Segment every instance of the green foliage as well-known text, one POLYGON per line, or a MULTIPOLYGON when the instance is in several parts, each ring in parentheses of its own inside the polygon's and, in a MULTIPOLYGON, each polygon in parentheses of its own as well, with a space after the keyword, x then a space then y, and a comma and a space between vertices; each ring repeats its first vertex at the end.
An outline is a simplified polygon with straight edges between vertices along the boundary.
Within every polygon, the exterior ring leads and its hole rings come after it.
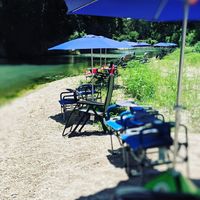
POLYGON ((159 81, 155 97, 153 101, 151 101, 151 104, 154 104, 159 107, 165 107, 169 109, 173 109, 174 103, 175 105, 176 95, 176 90, 177 86, 176 75, 173 73, 168 72, 168 73, 161 75, 162 77, 159 81))
POLYGON ((70 34, 69 40, 78 39, 76 38, 82 37, 87 34, 83 31, 81 32, 75 31, 71 36, 70 34))
MULTIPOLYGON (((162 60, 158 60, 154 58, 150 59, 150 62, 146 64, 140 64, 133 62, 128 62, 128 68, 121 72, 123 82, 127 89, 128 94, 136 98, 137 103, 141 103, 146 105, 150 105, 164 112, 167 116, 168 120, 174 120, 174 106, 176 101, 178 68, 179 63, 180 49, 177 49, 172 53, 165 56, 162 60), (152 84, 150 86, 150 80, 152 84), (151 92, 150 94, 149 89, 151 92)), ((200 94, 199 96, 200 81, 199 77, 200 73, 200 54, 193 52, 193 48, 188 48, 188 46, 185 50, 185 62, 183 70, 182 90, 181 101, 181 105, 186 108, 186 111, 181 111, 187 113, 184 116, 183 122, 191 129, 191 127, 195 133, 199 130, 200 102, 200 94)))
POLYGON ((129 40, 129 36, 128 35, 120 34, 119 36, 115 35, 113 35, 113 39, 121 41, 125 40, 129 40))
POLYGON ((153 39, 148 39, 147 42, 148 43, 152 45, 153 45, 157 43, 158 43, 158 41, 153 39))
POLYGON ((129 32, 129 40, 132 41, 136 41, 139 37, 139 33, 136 31, 133 31, 129 32))
POLYGON ((197 34, 195 30, 190 31, 187 35, 186 40, 186 44, 187 46, 191 46, 195 44, 197 36, 197 34))
POLYGON ((196 43, 194 47, 194 50, 199 53, 200 53, 200 41, 196 43))
POLYGON ((178 43, 180 39, 180 31, 177 31, 173 33, 171 37, 171 42, 173 42, 178 43))
POLYGON ((135 98, 139 101, 143 102, 144 101, 155 97, 155 93, 157 89, 158 85, 157 83, 160 78, 158 73, 154 70, 150 69, 147 65, 140 64, 142 63, 137 62, 133 61, 135 62, 129 62, 127 68, 123 71, 122 72, 122 78, 124 83, 127 88, 128 93, 129 93, 135 98))
POLYGON ((163 69, 159 69, 155 67, 152 66, 151 63, 145 64, 141 64, 137 62, 129 62, 128 64, 128 68, 121 72, 123 82, 127 89, 127 92, 134 98, 139 102, 140 102, 144 104, 150 104, 155 106, 156 107, 166 107, 172 109, 175 101, 176 91, 176 77, 175 73, 163 73, 163 69))
POLYGON ((138 37, 139 37, 139 33, 136 31, 131 31, 127 34, 118 34, 120 35, 113 34, 113 38, 120 41, 126 40, 131 41, 137 41, 138 37))
MULTIPOLYGON (((152 41, 151 44, 155 43, 154 40, 160 42, 164 41, 179 43, 181 36, 181 23, 178 22, 174 23, 162 23, 146 22, 142 20, 137 20, 114 18, 88 16, 66 15, 66 6, 64 1, 50 0, 33 1, 29 0, 12 0, 12 3, 6 3, 1 9, 1 16, 2 20, 0 20, 1 31, 0 35, 2 43, 1 44, 0 54, 5 56, 26 58, 27 57, 32 57, 38 55, 44 55, 49 47, 53 46, 69 39, 73 39, 81 36, 84 34, 90 34, 103 35, 111 38, 112 36, 116 39, 133 41, 138 40, 152 41)), ((188 23, 188 28, 187 45, 194 45, 200 38, 199 22, 188 23)))

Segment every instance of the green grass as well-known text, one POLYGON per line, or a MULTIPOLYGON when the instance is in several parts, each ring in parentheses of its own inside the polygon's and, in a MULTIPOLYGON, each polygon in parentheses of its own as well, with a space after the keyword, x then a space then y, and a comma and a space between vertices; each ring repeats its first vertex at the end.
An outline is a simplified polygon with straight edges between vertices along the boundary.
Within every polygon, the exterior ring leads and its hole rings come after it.
POLYGON ((159 75, 156 70, 152 69, 151 69, 145 65, 141 64, 140 63, 136 61, 132 61, 127 65, 127 69, 121 71, 123 81, 127 88, 127 92, 131 94, 131 96, 135 98, 139 101, 141 102, 145 102, 152 98, 154 98, 157 86, 156 82, 160 79, 159 75))
POLYGON ((56 65, 15 65, 17 66, 2 65, 0 68, 0 104, 2 104, 20 95, 27 90, 35 88, 37 85, 53 81, 64 77, 77 75, 83 72, 83 69, 87 67, 87 65, 83 63, 76 63, 78 64, 56 65))
MULTIPOLYGON (((137 64, 133 62, 129 62, 127 70, 121 72, 122 78, 128 94, 135 98, 138 103, 147 104, 159 109, 163 109, 167 110, 172 114, 176 100, 177 86, 177 79, 179 58, 180 50, 178 49, 170 54, 166 56, 161 60, 158 60, 154 58, 149 61, 151 62, 144 64, 137 64)), ((200 53, 195 53, 192 48, 186 48, 185 55, 185 63, 183 71, 182 90, 181 103, 187 110, 188 116, 192 123, 196 123, 198 127, 200 123, 199 119, 200 115, 200 53)))

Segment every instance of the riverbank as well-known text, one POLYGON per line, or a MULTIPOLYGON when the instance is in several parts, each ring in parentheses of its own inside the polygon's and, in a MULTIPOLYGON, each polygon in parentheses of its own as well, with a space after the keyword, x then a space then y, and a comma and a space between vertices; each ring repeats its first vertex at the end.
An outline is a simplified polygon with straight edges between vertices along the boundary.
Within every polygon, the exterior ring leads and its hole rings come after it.
MULTIPOLYGON (((67 138, 63 138, 61 135, 63 129, 62 118, 58 101, 60 92, 64 91, 66 87, 70 88, 74 88, 85 78, 82 76, 76 76, 67 78, 49 83, 23 96, 16 99, 9 104, 0 108, 0 170, 1 174, 0 189, 0 199, 11 199, 28 200, 32 199, 55 200, 65 199, 69 200, 80 199, 78 200, 89 199, 109 199, 116 188, 122 185, 127 185, 131 182, 126 175, 118 156, 111 155, 108 151, 110 144, 109 136, 97 131, 100 127, 91 125, 87 125, 82 136, 67 138)), ((197 147, 200 141, 200 135, 189 135, 190 141, 190 154, 191 177, 199 182, 200 178, 199 172, 200 164, 198 160, 200 153, 197 147)), ((119 144, 114 140, 115 148, 119 148, 119 144)), ((120 90, 115 90, 114 95, 118 94, 120 90)), ((134 178, 132 182, 137 183, 134 178)))
MULTIPOLYGON (((12 62, 14 61, 6 61, 0 64, 0 106, 22 95, 28 91, 33 89, 39 85, 61 79, 66 77, 83 74, 84 71, 91 66, 91 54, 87 54, 84 52, 80 55, 59 55, 53 53, 52 56, 30 60, 28 63, 33 63, 31 64, 25 64, 24 61, 12 62)), ((109 52, 105 55, 101 55, 97 52, 93 55, 94 61, 94 65, 99 66, 100 62, 100 58, 106 57, 106 60, 102 59, 102 63, 113 61, 115 61, 121 57, 132 52, 134 52, 139 59, 146 52, 157 53, 155 52, 159 51, 151 47, 147 48, 136 48, 131 51, 123 50, 115 50, 109 52)))

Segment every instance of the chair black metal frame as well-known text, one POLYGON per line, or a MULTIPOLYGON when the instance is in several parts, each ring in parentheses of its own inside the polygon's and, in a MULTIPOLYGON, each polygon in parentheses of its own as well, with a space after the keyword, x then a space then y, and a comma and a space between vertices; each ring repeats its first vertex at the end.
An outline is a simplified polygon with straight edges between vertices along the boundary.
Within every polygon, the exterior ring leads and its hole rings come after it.
POLYGON ((68 118, 65 125, 62 135, 63 136, 69 135, 75 132, 79 126, 81 126, 78 132, 81 132, 83 128, 86 124, 89 119, 90 119, 90 115, 94 115, 95 119, 99 121, 100 121, 101 124, 104 132, 107 132, 107 128, 104 123, 104 119, 106 116, 106 111, 111 101, 114 85, 114 76, 112 73, 109 77, 108 84, 107 92, 106 96, 105 101, 104 103, 95 101, 89 100, 78 101, 76 106, 69 117, 68 118), (73 129, 73 124, 71 127, 69 132, 67 133, 65 133, 67 127, 68 128, 69 127, 68 123, 69 123, 71 117, 76 110, 77 112, 77 109, 80 114, 80 116, 82 112, 82 115, 78 121, 75 127, 73 129), (83 122, 83 124, 80 123, 83 122))
POLYGON ((76 90, 70 89, 66 89, 66 91, 60 93, 60 98, 59 102, 61 107, 61 113, 63 113, 63 118, 65 121, 65 116, 66 110, 73 109, 73 108, 77 103, 78 99, 77 95, 76 90))
POLYGON ((87 83, 89 84, 82 84, 74 90, 75 89, 71 89, 67 88, 66 91, 60 93, 60 98, 59 102, 61 107, 61 113, 63 113, 63 120, 65 120, 65 117, 66 111, 73 110, 73 109, 77 104, 78 101, 82 100, 86 100, 93 99, 97 100, 97 99, 101 101, 101 87, 96 85, 94 85, 87 83))
MULTIPOLYGON (((125 115, 125 119, 122 125, 122 129, 118 130, 113 129, 112 127, 108 127, 109 132, 110 136, 111 144, 111 150, 114 154, 113 140, 112 135, 115 135, 117 138, 119 142, 120 146, 123 146, 123 143, 120 138, 120 134, 129 127, 125 126, 127 125, 127 122, 133 120, 131 121, 137 120, 138 122, 140 121, 143 125, 141 126, 143 126, 148 123, 150 123, 154 120, 160 120, 164 122, 165 120, 164 116, 156 110, 154 110, 150 107, 145 107, 145 109, 141 111, 133 111, 133 109, 129 109, 132 111, 127 111, 123 114, 119 115, 122 120, 125 115), (131 119, 130 117, 126 119, 126 115, 132 114, 130 115, 132 115, 131 119)), ((119 109, 120 106, 116 106, 118 105, 112 107, 112 104, 107 111, 107 116, 109 116, 107 119, 107 120, 111 119, 110 117, 110 112, 113 112, 114 109, 119 109)), ((142 125, 134 125, 132 127, 139 127, 142 125)), ((115 117, 114 118, 115 120, 115 117)))
MULTIPOLYGON (((141 130, 135 130, 136 136, 137 134, 142 145, 136 150, 135 150, 130 146, 126 144, 123 141, 123 156, 125 168, 126 171, 129 176, 134 176, 133 172, 140 172, 135 174, 136 175, 140 175, 143 177, 146 169, 151 169, 155 166, 162 165, 166 165, 171 168, 172 160, 170 160, 170 154, 173 154, 173 149, 171 149, 173 143, 172 141, 171 145, 169 141, 171 137, 171 128, 173 128, 175 124, 173 123, 169 123, 163 122, 164 127, 159 130, 159 129, 153 127, 148 127, 148 128, 144 126, 141 130), (161 136, 163 141, 162 144, 146 147, 143 146, 144 140, 146 134, 144 134, 145 131, 150 132, 147 134, 153 134, 155 138, 161 136), (153 154, 158 154, 160 160, 154 161, 150 160, 148 155, 153 154), (148 152, 149 149, 154 149, 154 151, 152 151, 148 152), (159 149, 156 152, 155 149, 159 149), (161 132, 164 131, 164 133, 161 132), (163 151, 160 150, 162 149, 163 151)), ((185 153, 184 157, 177 153, 177 162, 181 163, 185 162, 187 165, 187 172, 189 171, 188 166, 188 136, 187 127, 181 124, 181 125, 184 129, 185 137, 185 141, 181 142, 179 140, 178 145, 178 152, 180 152, 180 150, 184 148, 185 153)), ((134 133, 134 128, 133 131, 134 133)))

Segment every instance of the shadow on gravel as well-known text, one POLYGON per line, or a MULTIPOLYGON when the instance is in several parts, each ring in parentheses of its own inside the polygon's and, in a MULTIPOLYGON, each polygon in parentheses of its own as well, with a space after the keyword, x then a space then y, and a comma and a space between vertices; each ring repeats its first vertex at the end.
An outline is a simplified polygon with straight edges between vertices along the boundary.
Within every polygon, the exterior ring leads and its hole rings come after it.
POLYGON ((49 116, 49 118, 61 124, 65 125, 66 121, 70 118, 70 120, 68 122, 68 127, 69 127, 74 124, 78 124, 77 123, 79 120, 81 116, 78 111, 72 112, 73 111, 69 111, 65 112, 65 114, 61 113, 53 115, 54 116, 49 116))
POLYGON ((65 125, 65 122, 63 118, 63 114, 61 113, 55 115, 54 116, 50 116, 49 118, 63 125, 65 125))
POLYGON ((111 164, 117 168, 123 168, 124 166, 122 153, 122 149, 120 148, 116 150, 113 151, 115 152, 113 152, 110 150, 107 151, 111 154, 107 155, 107 158, 111 164))
MULTIPOLYGON (((119 191, 120 188, 122 193, 122 191, 126 193, 123 194, 126 194, 129 190, 130 188, 132 191, 132 188, 141 187, 141 183, 140 178, 136 177, 137 178, 132 178, 125 181, 123 181, 119 182, 117 186, 112 188, 107 188, 94 194, 93 194, 86 196, 82 196, 76 199, 77 200, 119 200, 122 198, 116 198, 116 191, 120 192, 119 191)), ((138 199, 136 200, 142 199, 140 200, 149 199, 157 199, 155 198, 149 198, 151 197, 147 195, 145 199, 145 195, 140 196, 142 195, 136 196, 138 195, 134 196, 133 197, 134 200, 138 199)), ((200 180, 192 180, 193 182, 199 186, 200 182, 200 180)), ((164 197, 165 200, 168 199, 170 200, 170 193, 168 196, 162 196, 162 198, 164 197)), ((182 200, 185 199, 189 200, 191 197, 191 196, 188 198, 184 198, 185 195, 180 198, 177 198, 182 200)), ((143 185, 147 182, 153 178, 154 177, 149 177, 148 180, 147 178, 143 184, 143 185)), ((129 194, 129 197, 123 199, 132 199, 129 194)), ((199 198, 193 197, 193 199, 197 199, 199 200, 199 198)), ((171 199, 177 199, 175 198, 177 197, 173 198, 171 199)), ((161 199, 160 197, 159 199, 161 199)))
POLYGON ((124 187, 128 187, 141 186, 140 183, 142 181, 138 180, 141 178, 133 178, 131 179, 127 179, 129 180, 119 182, 117 186, 112 188, 107 188, 94 194, 87 196, 82 196, 76 199, 77 200, 114 200, 113 197, 114 199, 114 194, 115 194, 117 189, 124 187))
POLYGON ((69 133, 68 136, 69 138, 76 137, 81 137, 96 136, 103 136, 108 135, 108 134, 102 131, 82 131, 84 132, 79 132, 69 133))

